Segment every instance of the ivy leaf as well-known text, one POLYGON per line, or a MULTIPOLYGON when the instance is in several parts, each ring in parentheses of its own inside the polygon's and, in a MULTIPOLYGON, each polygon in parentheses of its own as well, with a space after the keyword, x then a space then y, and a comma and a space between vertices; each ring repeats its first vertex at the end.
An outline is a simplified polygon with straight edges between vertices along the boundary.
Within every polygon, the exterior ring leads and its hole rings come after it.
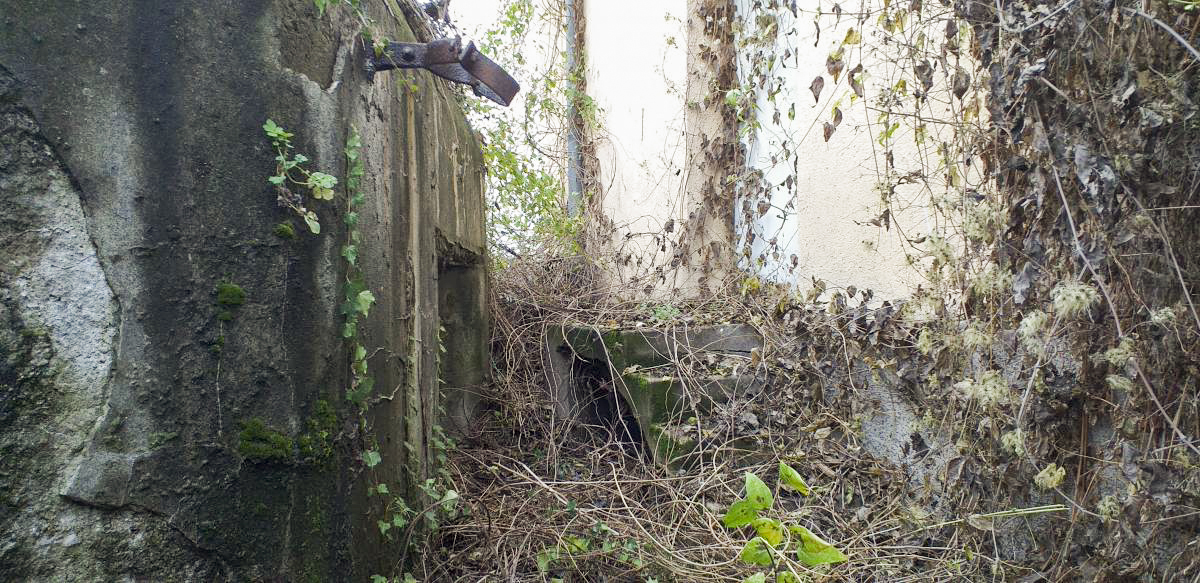
POLYGON ((333 200, 333 190, 331 189, 317 186, 312 188, 312 195, 315 199, 322 200, 333 200))
POLYGON ((262 127, 270 139, 286 142, 294 135, 285 131, 272 120, 268 118, 262 127))
POLYGON ((268 181, 273 184, 278 185, 282 185, 286 178, 284 175, 278 175, 274 176, 268 177, 268 181))
POLYGON ((810 488, 804 481, 798 472, 786 464, 781 462, 779 466, 780 482, 783 486, 807 496, 811 494, 810 488))
POLYGON ((830 564, 844 562, 849 560, 843 553, 813 533, 803 526, 792 524, 788 526, 791 533, 800 543, 796 550, 798 560, 807 566, 811 567, 823 564, 830 564))
POLYGON ((376 299, 370 290, 364 290, 357 294, 355 301, 355 309, 365 317, 369 315, 370 308, 376 300, 376 299))
POLYGON ((317 216, 314 211, 306 211, 303 216, 306 223, 310 230, 314 234, 320 234, 320 224, 317 216))
POLYGON ((370 450, 362 453, 362 460, 369 468, 373 468, 381 462, 381 454, 376 450, 370 450))
MULTIPOLYGON (((335 187, 337 183, 336 177, 322 172, 313 172, 309 177, 310 184, 328 189, 331 189, 335 187)), ((303 161, 301 155, 297 154, 296 159, 298 162, 303 161)))
POLYGON ((756 519, 751 523, 758 535, 773 547, 777 547, 783 540, 784 536, 783 527, 780 521, 766 517, 756 519))
POLYGON ((857 30, 851 27, 847 32, 847 33, 843 41, 843 45, 856 45, 862 42, 862 38, 861 33, 857 30))
POLYGON ((357 159, 362 145, 360 136, 356 129, 352 129, 346 143, 344 151, 347 158, 352 161, 357 159))
POLYGON ((348 244, 343 247, 341 254, 347 261, 351 266, 356 265, 357 257, 357 246, 348 244))
MULTIPOLYGON (((377 574, 371 576, 371 583, 388 583, 386 577, 377 574)), ((319 4, 320 0, 318 0, 319 4)))
POLYGON ((759 572, 743 580, 743 583, 765 583, 766 581, 764 573, 759 572))
POLYGON ((389 488, 386 483, 381 483, 376 486, 376 492, 380 494, 384 494, 385 495, 390 493, 389 488))
POLYGON ((770 566, 772 562, 768 543, 762 537, 755 537, 746 543, 739 556, 742 561, 748 564, 763 566, 770 566))
POLYGON ((388 531, 394 526, 389 522, 380 520, 376 522, 380 531, 381 535, 387 535, 388 531))

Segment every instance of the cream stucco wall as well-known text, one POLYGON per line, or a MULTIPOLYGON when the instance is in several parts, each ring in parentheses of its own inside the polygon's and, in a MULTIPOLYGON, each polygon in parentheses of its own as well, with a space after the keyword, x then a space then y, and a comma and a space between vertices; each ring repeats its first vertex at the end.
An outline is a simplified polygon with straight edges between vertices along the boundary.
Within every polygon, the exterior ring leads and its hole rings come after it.
MULTIPOLYGON (((754 232, 750 255, 742 265, 772 280, 809 287, 813 277, 826 281, 831 288, 853 286, 872 289, 879 300, 909 296, 922 279, 910 262, 898 226, 911 237, 927 228, 930 219, 914 191, 901 188, 893 197, 893 210, 904 209, 891 218, 891 230, 870 224, 882 211, 879 175, 886 164, 885 150, 892 150, 895 167, 902 168, 928 153, 918 151, 910 131, 903 125, 886 145, 875 140, 883 127, 873 99, 895 80, 896 67, 874 49, 865 49, 880 31, 874 13, 864 19, 831 13, 829 3, 807 0, 797 2, 797 17, 786 10, 777 11, 779 31, 776 53, 793 55, 777 64, 776 73, 786 81, 779 99, 769 103, 766 90, 758 93, 760 132, 746 141, 748 166, 762 171, 766 182, 774 187, 769 193, 770 210, 759 216, 757 199, 751 201, 749 217, 739 208, 735 219, 739 250, 746 242, 749 231, 754 232), (845 70, 836 83, 826 69, 826 57, 839 48, 850 28, 858 30, 865 42, 844 47, 845 70), (860 63, 864 66, 865 99, 855 98, 846 73, 860 63), (827 143, 822 124, 831 120, 834 105, 842 111, 843 119, 827 143), (819 74, 825 82, 817 102, 809 86, 819 74), (793 159, 780 156, 782 144, 789 141, 793 159), (780 124, 772 123, 776 111, 781 110, 780 124), (795 104, 793 120, 788 115, 791 102, 795 104)), ((744 78, 751 67, 751 49, 740 53, 739 72, 744 78)), ((737 0, 740 15, 747 15, 751 0, 737 0)), ((746 30, 753 30, 754 24, 746 23, 746 30)))
POLYGON ((665 288, 681 285, 676 274, 654 276, 655 268, 667 265, 672 257, 666 242, 669 222, 680 223, 686 216, 690 198, 686 190, 686 116, 687 60, 686 0, 593 0, 584 2, 585 53, 588 65, 586 76, 587 90, 599 109, 599 129, 593 134, 599 173, 597 187, 598 207, 612 223, 610 246, 602 257, 610 263, 610 273, 620 284, 641 284, 665 288))
MULTIPOLYGON (((798 19, 781 10, 779 53, 791 49, 791 57, 780 71, 786 82, 783 94, 796 103, 794 120, 788 121, 784 105, 783 127, 770 124, 775 108, 761 92, 759 108, 763 129, 755 139, 745 141, 748 167, 762 171, 766 182, 778 186, 770 193, 770 213, 743 215, 741 203, 736 206, 734 247, 740 250, 752 229, 755 241, 740 266, 767 279, 808 287, 815 276, 833 287, 873 288, 877 300, 909 296, 922 279, 906 255, 919 255, 919 250, 904 243, 898 224, 910 239, 917 239, 932 220, 916 189, 902 187, 893 194, 891 230, 868 224, 883 210, 878 185, 885 147, 874 140, 880 128, 872 97, 903 72, 878 53, 864 49, 879 31, 874 13, 863 22, 849 15, 838 17, 830 12, 832 3, 807 0, 797 3, 798 19), (825 71, 826 56, 836 49, 851 26, 859 29, 867 43, 848 47, 845 70, 864 64, 867 100, 853 98, 845 72, 837 83, 825 71), (828 143, 824 139, 821 123, 829 119, 835 102, 845 117, 828 143), (785 137, 799 156, 793 161, 771 163, 785 137), (815 105, 808 86, 819 73, 827 84, 815 105), (795 179, 788 187, 785 179, 794 173, 795 179)), ((688 108, 686 59, 684 53, 688 3, 683 0, 656 2, 614 0, 586 2, 588 92, 604 111, 598 143, 604 210, 619 226, 614 243, 632 262, 624 267, 625 279, 670 262, 671 255, 660 230, 667 221, 686 219, 697 197, 687 189, 688 158, 687 137, 703 121, 688 108)), ((916 159, 929 159, 929 151, 919 151, 907 126, 903 126, 887 145, 896 168, 914 167, 916 159)), ((749 71, 750 50, 743 49, 738 71, 749 71)), ((737 0, 739 14, 746 15, 750 0, 737 0)))

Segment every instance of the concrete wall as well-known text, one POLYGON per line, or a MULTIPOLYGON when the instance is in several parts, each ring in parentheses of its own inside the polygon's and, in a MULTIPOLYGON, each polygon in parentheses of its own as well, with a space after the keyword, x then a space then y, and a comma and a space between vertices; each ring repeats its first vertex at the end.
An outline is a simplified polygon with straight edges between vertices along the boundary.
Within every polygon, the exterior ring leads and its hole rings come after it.
MULTIPOLYGON (((366 82, 353 18, 339 10, 321 20, 309 0, 254 2, 181 0, 173 2, 56 3, 6 1, 0 17, 0 217, 6 233, 0 245, 0 338, 6 359, 0 365, 0 580, 17 581, 358 581, 395 570, 398 545, 381 541, 365 486, 382 481, 409 493, 431 470, 431 436, 438 419, 438 361, 477 363, 484 360, 482 161, 455 97, 426 73, 386 73, 366 82), (343 397, 350 381, 348 346, 342 335, 346 196, 310 204, 320 217, 323 233, 311 236, 291 211, 279 207, 266 177, 274 172, 274 153, 261 128, 268 116, 290 131, 313 167, 345 179, 343 147, 352 126, 362 134, 365 168, 359 261, 378 302, 361 325, 377 390, 364 422, 343 397), (215 289, 224 282, 244 289, 244 303, 219 306, 215 289), (364 447, 378 447, 384 462, 366 475, 358 459, 364 447), (303 436, 318 440, 326 453, 308 456, 297 444, 303 436), (473 333, 438 338, 444 320, 473 333), (275 226, 291 221, 298 237, 278 237, 275 226), (264 454, 255 443, 278 446, 264 454), (439 283, 453 282, 453 298, 439 283)), ((399 41, 414 38, 398 3, 368 7, 381 28, 399 41)), ((481 382, 482 369, 459 366, 452 382, 463 387, 481 382)), ((457 410, 469 413, 472 399, 456 398, 457 410)))

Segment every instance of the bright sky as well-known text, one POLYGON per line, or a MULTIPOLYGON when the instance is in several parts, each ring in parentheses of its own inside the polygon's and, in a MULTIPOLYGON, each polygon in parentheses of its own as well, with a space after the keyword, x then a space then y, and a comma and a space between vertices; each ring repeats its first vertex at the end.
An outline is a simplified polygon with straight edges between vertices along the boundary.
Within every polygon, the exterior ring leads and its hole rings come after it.
POLYGON ((498 18, 499 5, 501 0, 452 0, 449 6, 452 21, 461 29, 469 39, 475 39, 479 37, 487 26, 498 18))

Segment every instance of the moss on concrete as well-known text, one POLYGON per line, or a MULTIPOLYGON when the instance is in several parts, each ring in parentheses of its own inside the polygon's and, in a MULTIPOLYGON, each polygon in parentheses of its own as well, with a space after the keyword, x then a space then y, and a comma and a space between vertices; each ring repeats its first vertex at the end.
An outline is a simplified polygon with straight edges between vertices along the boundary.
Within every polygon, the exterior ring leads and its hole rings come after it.
POLYGON ((278 224, 273 228, 274 235, 280 238, 288 240, 295 240, 297 236, 295 228, 290 222, 286 221, 278 224))
POLYGON ((244 420, 239 423, 241 430, 239 434, 238 453, 247 460, 262 462, 282 462, 291 461, 293 454, 293 440, 285 434, 269 428, 262 419, 257 417, 244 420))
POLYGON ((239 306, 245 303, 246 294, 243 288, 235 284, 227 282, 222 282, 216 286, 217 300, 218 305, 226 307, 232 307, 239 306))
POLYGON ((338 420, 336 412, 327 400, 321 399, 315 402, 311 413, 305 422, 306 431, 295 440, 302 461, 324 465, 332 459, 334 453, 333 438, 337 430, 338 420))

